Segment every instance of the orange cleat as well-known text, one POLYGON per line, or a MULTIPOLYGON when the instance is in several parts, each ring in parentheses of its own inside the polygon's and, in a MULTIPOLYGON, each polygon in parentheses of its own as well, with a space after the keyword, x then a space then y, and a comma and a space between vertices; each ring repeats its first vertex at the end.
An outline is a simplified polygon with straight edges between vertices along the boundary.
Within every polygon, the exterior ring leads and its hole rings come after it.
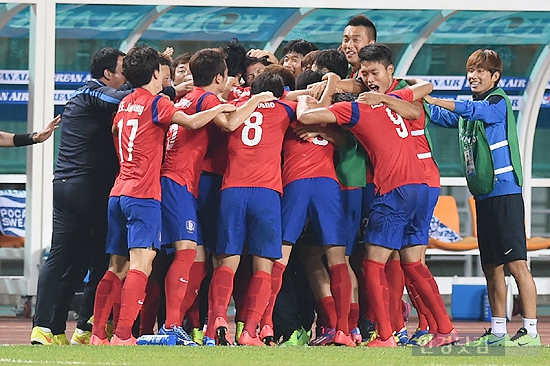
POLYGON ((355 341, 352 339, 351 335, 346 335, 343 331, 339 330, 338 330, 335 335, 334 340, 334 344, 337 345, 341 345, 351 347, 355 347, 356 345, 355 341))
POLYGON ((449 333, 444 334, 440 333, 436 333, 433 337, 431 341, 426 344, 425 347, 439 347, 447 345, 453 345, 457 343, 460 339, 460 337, 458 333, 454 327, 449 333))
POLYGON ((102 339, 97 336, 93 334, 92 334, 90 338, 89 343, 91 345, 110 345, 110 342, 108 338, 102 339))
POLYGON ((136 339, 132 336, 129 338, 125 340, 120 339, 115 333, 111 339, 110 344, 116 346, 135 346, 136 344, 136 339))
POLYGON ((238 343, 239 345, 250 346, 264 346, 264 344, 260 338, 258 337, 253 337, 245 330, 243 330, 243 331, 240 338, 239 337, 238 343))
POLYGON ((367 347, 398 347, 395 337, 391 336, 386 340, 382 340, 378 337, 373 340, 367 344, 367 347))
POLYGON ((215 320, 214 325, 216 335, 215 336, 216 340, 216 344, 222 346, 228 346, 233 345, 230 339, 229 332, 228 328, 229 330, 228 324, 225 318, 221 317, 217 317, 215 320))

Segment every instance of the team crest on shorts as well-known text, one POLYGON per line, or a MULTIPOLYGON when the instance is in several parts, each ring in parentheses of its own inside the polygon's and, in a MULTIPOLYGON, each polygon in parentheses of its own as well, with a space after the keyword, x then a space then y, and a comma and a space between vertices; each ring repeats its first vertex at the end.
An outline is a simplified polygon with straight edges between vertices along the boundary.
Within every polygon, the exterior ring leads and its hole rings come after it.
POLYGON ((186 223, 185 222, 187 232, 190 234, 194 233, 196 225, 196 223, 192 220, 187 220, 186 223))

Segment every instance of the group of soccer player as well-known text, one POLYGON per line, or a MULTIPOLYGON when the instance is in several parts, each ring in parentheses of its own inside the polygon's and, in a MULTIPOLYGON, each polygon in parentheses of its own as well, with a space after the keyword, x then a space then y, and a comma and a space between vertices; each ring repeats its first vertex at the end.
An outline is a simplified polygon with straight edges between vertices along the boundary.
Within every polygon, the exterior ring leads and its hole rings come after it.
MULTIPOLYGON (((436 346, 455 343, 460 339, 449 318, 433 277, 422 260, 431 216, 439 193, 439 176, 424 134, 425 116, 421 103, 411 104, 431 92, 432 84, 414 79, 411 86, 394 78, 391 50, 375 41, 375 28, 367 17, 357 16, 347 25, 341 50, 325 50, 312 53, 312 69, 305 72, 304 58, 317 47, 304 40, 291 41, 284 47, 282 64, 233 74, 229 80, 228 65, 235 63, 235 55, 218 49, 196 51, 187 64, 174 60, 171 78, 178 84, 177 70, 189 69, 194 87, 172 100, 159 94, 168 69, 159 67, 161 56, 150 47, 134 47, 123 60, 123 73, 136 90, 121 101, 112 126, 121 167, 109 198, 107 252, 111 257, 108 270, 96 289, 91 344, 135 345, 132 327, 153 286, 164 278, 166 313, 164 324, 158 325, 158 335, 175 334, 182 345, 231 345, 227 313, 241 256, 252 256, 251 276, 240 290, 245 300, 239 302, 242 324, 235 338, 238 345, 276 345, 272 313, 292 249, 306 226, 320 250, 312 249, 311 281, 318 304, 318 333, 312 344, 354 346, 364 341, 371 347, 389 347, 409 343, 402 313, 402 295, 406 279, 413 303, 426 319, 410 344, 436 346), (189 336, 183 329, 184 317, 197 301, 200 286, 205 277, 210 253, 215 266, 209 288, 207 326, 202 340, 189 336), (166 272, 152 268, 158 252, 173 253, 173 259, 166 272), (361 335, 358 326, 361 305, 364 319, 374 322, 376 333, 361 335), (361 241, 367 250, 356 250, 362 218, 369 220, 361 241), (107 336, 106 325, 112 311, 116 326, 111 341, 107 336), (352 255, 359 256, 360 268, 355 272, 349 263, 352 255), (336 150, 339 158, 340 180, 333 161, 336 150), (339 93, 340 102, 332 103, 337 88, 350 93, 339 93), (351 93, 371 90, 359 98, 351 93), (154 270, 162 273, 149 279, 154 270), (343 80, 351 74, 359 77, 343 80), (320 259, 324 251, 326 264, 320 259)), ((248 54, 247 65, 264 65, 271 55, 253 58, 248 54)), ((187 316, 187 325, 196 330, 200 324, 195 315, 187 316)), ((151 318, 142 311, 141 323, 151 318)))
POLYGON ((450 320, 435 281, 424 261, 429 225, 440 190, 439 175, 426 134, 427 117, 422 99, 432 91, 432 85, 424 80, 395 80, 391 50, 376 42, 376 29, 369 19, 359 14, 347 23, 339 50, 318 50, 314 44, 300 39, 285 44, 281 62, 264 50, 246 50, 234 42, 224 49, 205 49, 170 60, 150 47, 135 47, 124 57, 122 71, 135 90, 120 102, 112 127, 120 168, 108 202, 107 252, 110 256, 109 268, 96 288, 90 344, 136 345, 133 327, 139 314, 141 334, 151 334, 156 320, 161 286, 165 295, 165 318, 159 317, 158 335, 176 335, 179 345, 232 345, 227 316, 231 296, 235 297, 237 327, 236 344, 252 346, 305 344, 291 337, 310 339, 310 330, 298 329, 280 339, 272 316, 294 246, 302 245, 301 237, 310 237, 300 254, 316 301, 317 331, 311 345, 395 347, 405 345, 436 347, 458 343, 460 338, 450 320), (409 339, 402 298, 405 286, 420 318, 416 332, 409 339), (201 326, 199 292, 208 293, 206 327, 201 326), (160 93, 166 85, 175 85, 172 99, 160 93), (108 334, 110 317, 115 325, 112 337, 108 334), (206 274, 213 267, 211 279, 206 274))

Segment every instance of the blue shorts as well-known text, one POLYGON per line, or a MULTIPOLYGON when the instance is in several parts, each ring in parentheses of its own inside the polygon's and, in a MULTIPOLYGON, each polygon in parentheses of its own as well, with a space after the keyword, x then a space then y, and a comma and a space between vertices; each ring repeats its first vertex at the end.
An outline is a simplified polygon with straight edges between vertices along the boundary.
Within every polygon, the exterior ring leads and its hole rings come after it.
POLYGON ((220 190, 223 176, 216 174, 202 171, 199 183, 199 195, 197 199, 198 207, 198 220, 200 224, 203 244, 208 252, 215 252, 217 244, 218 219, 220 203, 220 190))
POLYGON ((385 247, 391 249, 399 250, 404 246, 408 245, 410 236, 414 235, 420 231, 426 215, 428 198, 428 186, 424 184, 411 184, 398 187, 383 195, 376 194, 372 206, 364 242, 385 247))
POLYGON ((358 242, 358 237, 360 230, 361 222, 362 202, 363 188, 355 188, 353 189, 341 190, 340 194, 344 212, 345 228, 345 234, 346 256, 350 256, 352 253, 358 242))
POLYGON ((294 181, 285 186, 283 195, 281 199, 283 241, 294 244, 304 229, 308 218, 310 227, 315 233, 318 245, 345 245, 343 209, 341 200, 339 183, 329 177, 301 179, 294 181))
POLYGON ((281 203, 279 192, 266 188, 252 187, 254 188, 228 188, 221 191, 220 213, 218 219, 218 237, 217 254, 241 255, 245 244, 248 243, 248 253, 257 256, 278 259, 282 257, 281 203))
POLYGON ((108 228, 106 246, 106 253, 124 256, 129 256, 129 249, 138 248, 147 248, 160 249, 161 233, 161 204, 158 200, 136 198, 124 196, 118 197, 110 197, 108 205, 108 228))
POLYGON ((423 205, 418 207, 426 207, 426 214, 423 222, 421 226, 421 230, 415 234, 410 235, 408 242, 409 245, 428 245, 429 237, 429 231, 431 219, 440 194, 440 187, 428 187, 428 202, 427 206, 423 205))
POLYGON ((170 178, 165 177, 161 177, 162 197, 161 205, 162 209, 162 238, 161 245, 170 245, 175 242, 183 240, 188 240, 193 241, 198 244, 202 244, 201 232, 197 217, 198 204, 194 196, 188 190, 186 185, 182 186, 170 178))
POLYGON ((359 245, 364 245, 364 237, 366 232, 366 228, 368 223, 368 219, 374 198, 375 194, 375 187, 374 183, 367 183, 365 187, 361 189, 363 193, 362 196, 362 203, 361 220, 359 236, 359 245))

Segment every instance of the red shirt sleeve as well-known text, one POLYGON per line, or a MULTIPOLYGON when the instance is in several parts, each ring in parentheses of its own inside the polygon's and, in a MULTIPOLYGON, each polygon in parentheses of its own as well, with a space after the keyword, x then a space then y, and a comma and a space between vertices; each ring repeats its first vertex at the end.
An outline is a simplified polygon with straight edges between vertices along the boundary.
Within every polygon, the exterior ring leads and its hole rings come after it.
POLYGON ((408 102, 412 102, 413 100, 413 94, 412 90, 408 87, 398 90, 393 90, 392 92, 388 93, 388 95, 408 102))
POLYGON ((152 117, 153 123, 157 124, 168 125, 172 124, 172 119, 174 114, 178 110, 169 99, 163 96, 156 96, 153 102, 151 107, 152 117))

